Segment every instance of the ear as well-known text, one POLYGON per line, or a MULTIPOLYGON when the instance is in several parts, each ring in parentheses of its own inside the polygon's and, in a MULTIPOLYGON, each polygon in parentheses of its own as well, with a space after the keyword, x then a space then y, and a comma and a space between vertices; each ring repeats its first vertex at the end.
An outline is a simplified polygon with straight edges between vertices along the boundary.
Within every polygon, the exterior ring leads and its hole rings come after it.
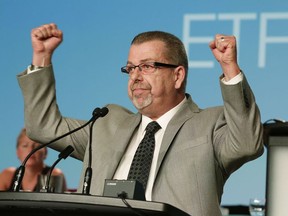
POLYGON ((184 82, 186 74, 185 70, 183 66, 179 66, 175 69, 174 73, 175 87, 176 89, 180 89, 182 86, 184 82))

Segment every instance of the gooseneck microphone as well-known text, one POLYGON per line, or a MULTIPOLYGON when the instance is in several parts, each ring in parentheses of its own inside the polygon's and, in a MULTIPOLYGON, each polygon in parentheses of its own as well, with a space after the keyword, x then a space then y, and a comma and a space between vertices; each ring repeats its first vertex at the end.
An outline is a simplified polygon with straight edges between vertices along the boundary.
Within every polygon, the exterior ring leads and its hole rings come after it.
MULTIPOLYGON (((85 172, 84 181, 83 183, 82 194, 86 194, 87 196, 90 192, 90 190, 92 175, 92 138, 93 126, 96 120, 97 119, 93 120, 90 126, 90 131, 89 136, 90 134, 89 141, 89 149, 88 160, 88 164, 85 172)), ((102 116, 100 117, 104 117, 108 112, 109 111, 107 107, 103 107, 99 113, 102 116)))
POLYGON ((49 186, 50 184, 50 179, 52 175, 52 172, 57 164, 61 161, 59 160, 66 159, 74 150, 74 148, 70 145, 68 146, 67 146, 64 150, 59 153, 58 158, 53 164, 50 169, 48 174, 46 182, 44 188, 41 189, 41 192, 53 192, 49 186))
POLYGON ((103 109, 97 108, 95 108, 92 114, 92 115, 91 119, 81 126, 70 131, 58 137, 57 137, 49 142, 41 145, 32 150, 26 157, 22 163, 22 164, 16 171, 16 173, 11 190, 15 192, 18 192, 20 189, 22 181, 25 171, 25 166, 30 157, 36 152, 41 149, 65 137, 83 128, 92 122, 94 122, 100 117, 104 117, 108 112, 108 108, 106 107, 101 108, 103 109), (105 113, 104 115, 102 114, 105 113))

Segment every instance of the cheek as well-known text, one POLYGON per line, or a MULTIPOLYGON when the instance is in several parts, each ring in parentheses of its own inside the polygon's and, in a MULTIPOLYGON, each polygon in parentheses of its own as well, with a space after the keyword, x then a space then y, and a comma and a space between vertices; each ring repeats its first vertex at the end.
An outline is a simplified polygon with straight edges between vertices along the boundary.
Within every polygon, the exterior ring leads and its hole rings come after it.
POLYGON ((23 153, 19 150, 17 150, 16 155, 17 153, 17 157, 21 160, 23 157, 23 153))
POLYGON ((43 160, 45 159, 45 155, 44 151, 39 151, 35 153, 37 155, 34 155, 38 158, 36 159, 43 160))
POLYGON ((164 79, 159 77, 159 78, 154 79, 149 82, 152 88, 151 89, 151 93, 155 96, 160 96, 164 94, 169 91, 174 84, 172 83, 170 79, 164 79))
POLYGON ((30 152, 26 153, 28 152, 21 152, 18 156, 19 161, 21 161, 21 163, 24 161, 29 153, 30 152))
POLYGON ((23 150, 18 150, 17 153, 18 157, 21 158, 25 158, 29 153, 28 149, 27 151, 23 150))
POLYGON ((128 82, 127 89, 128 95, 131 100, 132 97, 132 92, 131 87, 133 82, 130 80, 128 82))

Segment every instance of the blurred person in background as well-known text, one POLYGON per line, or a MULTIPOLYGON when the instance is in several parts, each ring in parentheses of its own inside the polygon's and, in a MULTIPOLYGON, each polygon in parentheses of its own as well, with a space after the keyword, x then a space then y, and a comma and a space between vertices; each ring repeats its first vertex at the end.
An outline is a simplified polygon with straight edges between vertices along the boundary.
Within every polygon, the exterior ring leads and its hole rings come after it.
MULTIPOLYGON (((46 146, 33 154, 29 159, 26 164, 25 169, 25 173, 22 181, 21 190, 26 191, 36 191, 38 190, 37 186, 39 177, 39 175, 47 175, 49 172, 51 167, 47 166, 44 162, 47 156, 48 152, 46 146)), ((21 163, 25 160, 26 156, 35 148, 42 144, 40 144, 28 138, 26 134, 26 130, 27 129, 23 128, 18 136, 17 140, 16 149, 16 153, 18 158, 21 163)), ((6 191, 11 189, 17 168, 15 167, 10 167, 3 170, 0 174, 0 191, 6 191)), ((63 191, 67 190, 66 189, 66 181, 63 172, 59 168, 55 168, 52 172, 52 176, 62 176, 63 182, 63 191)))

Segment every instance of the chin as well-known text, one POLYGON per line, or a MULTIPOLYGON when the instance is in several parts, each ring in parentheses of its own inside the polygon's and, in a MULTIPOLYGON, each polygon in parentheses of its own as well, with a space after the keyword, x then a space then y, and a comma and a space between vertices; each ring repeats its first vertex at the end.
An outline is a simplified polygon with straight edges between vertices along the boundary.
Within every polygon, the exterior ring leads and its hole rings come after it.
POLYGON ((134 97, 132 101, 133 101, 134 106, 140 111, 143 111, 144 109, 149 107, 152 103, 152 97, 150 94, 149 96, 143 99, 143 98, 134 97))

